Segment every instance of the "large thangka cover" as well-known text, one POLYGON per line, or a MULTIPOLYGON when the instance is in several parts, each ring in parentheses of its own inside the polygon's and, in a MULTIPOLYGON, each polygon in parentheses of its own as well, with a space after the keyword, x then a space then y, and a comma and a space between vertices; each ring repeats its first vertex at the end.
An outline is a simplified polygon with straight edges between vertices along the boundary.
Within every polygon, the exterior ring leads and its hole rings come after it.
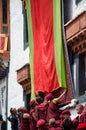
POLYGON ((64 52, 62 38, 62 32, 61 13, 61 0, 26 0, 27 17, 28 23, 28 32, 29 40, 30 54, 30 58, 31 76, 31 94, 32 98, 35 96, 33 95, 39 91, 46 92, 51 92, 61 87, 65 88, 67 87, 66 76, 65 63, 64 56, 64 52))

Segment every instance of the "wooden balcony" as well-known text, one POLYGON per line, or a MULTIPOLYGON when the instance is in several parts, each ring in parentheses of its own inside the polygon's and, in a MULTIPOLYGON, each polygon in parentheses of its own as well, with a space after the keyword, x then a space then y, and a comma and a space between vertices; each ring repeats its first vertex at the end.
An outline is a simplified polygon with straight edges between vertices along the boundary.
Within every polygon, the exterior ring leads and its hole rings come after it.
POLYGON ((31 91, 31 85, 30 72, 30 66, 31 65, 27 64, 25 65, 21 68, 18 70, 17 71, 17 82, 22 85, 22 87, 26 94, 30 93, 31 91))
POLYGON ((65 25, 66 29, 66 33, 67 43, 75 53, 79 54, 83 54, 86 53, 86 11, 84 11, 84 12, 77 16, 76 18, 65 25))

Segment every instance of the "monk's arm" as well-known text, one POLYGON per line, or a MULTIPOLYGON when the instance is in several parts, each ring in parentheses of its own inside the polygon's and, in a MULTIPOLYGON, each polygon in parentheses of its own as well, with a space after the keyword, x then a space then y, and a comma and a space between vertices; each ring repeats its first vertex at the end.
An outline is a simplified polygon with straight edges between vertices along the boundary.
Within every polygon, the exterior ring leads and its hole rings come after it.
POLYGON ((58 104, 56 103, 65 95, 66 91, 66 88, 61 95, 57 98, 54 98, 53 101, 54 104, 58 104))
POLYGON ((37 122, 37 119, 34 111, 32 115, 33 117, 36 122, 37 122))
POLYGON ((28 113, 24 113, 23 116, 23 118, 25 118, 29 119, 30 115, 28 113))

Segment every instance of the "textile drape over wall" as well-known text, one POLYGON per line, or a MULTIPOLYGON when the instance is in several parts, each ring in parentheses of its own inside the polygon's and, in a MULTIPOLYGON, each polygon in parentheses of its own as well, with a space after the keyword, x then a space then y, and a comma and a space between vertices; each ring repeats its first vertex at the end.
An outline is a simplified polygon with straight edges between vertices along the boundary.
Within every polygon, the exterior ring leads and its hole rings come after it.
POLYGON ((29 38, 30 54, 30 58, 31 76, 31 94, 33 99, 34 97, 34 93, 37 93, 38 91, 47 92, 51 92, 59 88, 60 87, 66 88, 67 87, 66 76, 65 64, 64 55, 63 45, 62 38, 62 33, 61 14, 61 0, 26 0, 27 17, 28 23, 28 32, 29 38))

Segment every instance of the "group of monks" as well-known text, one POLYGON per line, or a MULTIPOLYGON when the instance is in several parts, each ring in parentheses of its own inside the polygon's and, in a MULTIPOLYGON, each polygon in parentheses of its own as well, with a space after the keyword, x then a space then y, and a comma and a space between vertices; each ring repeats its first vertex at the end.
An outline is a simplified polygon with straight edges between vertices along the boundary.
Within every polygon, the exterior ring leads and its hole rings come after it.
MULTIPOLYGON (((64 89, 64 91, 59 97, 55 98, 54 97, 51 93, 47 94, 44 98, 38 94, 36 97, 36 100, 31 100, 29 103, 30 109, 29 113, 25 107, 20 107, 16 113, 15 109, 13 109, 13 110, 16 116, 17 121, 17 125, 18 127, 14 129, 12 125, 11 129, 12 127, 12 130, 86 130, 86 104, 85 106, 81 105, 76 105, 76 100, 72 100, 74 101, 74 103, 70 103, 65 106, 60 108, 58 104, 59 100, 63 97, 66 91, 64 89), (72 121, 71 117, 71 113, 69 107, 70 109, 71 104, 73 104, 78 114, 78 116, 74 119, 72 121)), ((13 122, 8 118, 11 123, 13 122)), ((12 110, 11 112, 11 117, 12 115, 12 110)), ((14 124, 15 126, 15 123, 14 124)))

